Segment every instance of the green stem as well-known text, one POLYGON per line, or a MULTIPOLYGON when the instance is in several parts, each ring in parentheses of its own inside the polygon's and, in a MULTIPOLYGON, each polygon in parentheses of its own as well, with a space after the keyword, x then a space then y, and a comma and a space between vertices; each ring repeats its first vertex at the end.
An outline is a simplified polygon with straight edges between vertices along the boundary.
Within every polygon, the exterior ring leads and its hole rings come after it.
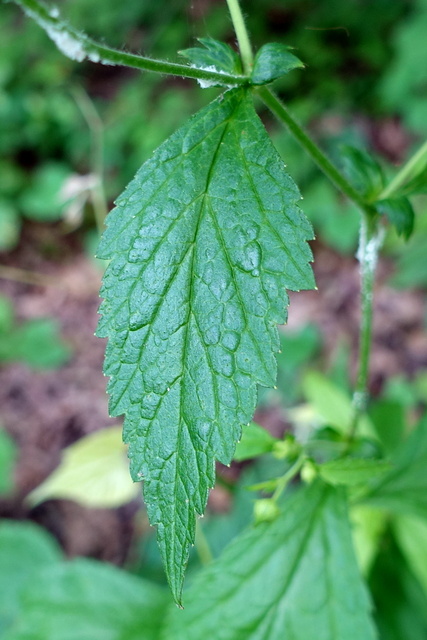
POLYGON ((82 33, 64 23, 60 18, 57 9, 50 9, 37 0, 11 0, 23 8, 26 14, 36 21, 45 31, 63 53, 72 59, 80 62, 87 59, 93 62, 109 65, 120 65, 148 71, 196 79, 210 83, 226 86, 240 86, 248 84, 248 77, 196 68, 182 64, 173 63, 128 53, 105 46, 91 39, 82 33))
POLYGON ((97 181, 91 189, 91 196, 97 227, 99 234, 103 233, 105 219, 108 212, 108 206, 105 192, 103 176, 104 176, 104 125, 93 103, 85 91, 79 87, 73 87, 73 94, 77 104, 85 119, 91 133, 91 170, 97 181))
POLYGON ((302 452, 295 462, 288 470, 285 474, 278 479, 277 486, 272 496, 272 500, 277 501, 291 480, 295 477, 302 467, 306 459, 306 454, 302 452))
POLYGON ((297 122, 289 112, 285 106, 269 88, 261 87, 255 91, 264 103, 281 122, 286 125, 292 134, 332 183, 364 212, 368 217, 372 217, 374 213, 372 208, 364 199, 353 187, 311 138, 297 122))
POLYGON ((357 378, 353 398, 353 415, 349 430, 348 441, 352 441, 356 432, 360 417, 365 412, 368 398, 368 383, 370 356, 372 339, 373 295, 375 276, 379 250, 382 244, 384 233, 384 229, 371 219, 367 220, 363 215, 361 223, 359 249, 357 256, 360 263, 361 291, 360 295, 361 303, 361 317, 359 339, 358 368, 357 378))
POLYGON ((413 174, 421 162, 427 163, 427 140, 419 149, 405 164, 390 182, 384 189, 378 198, 379 199, 385 199, 389 198, 404 184, 407 179, 412 177, 413 174))
POLYGON ((251 72, 253 61, 253 53, 248 34, 239 2, 239 0, 227 0, 229 10, 238 42, 241 57, 245 74, 249 75, 251 72))

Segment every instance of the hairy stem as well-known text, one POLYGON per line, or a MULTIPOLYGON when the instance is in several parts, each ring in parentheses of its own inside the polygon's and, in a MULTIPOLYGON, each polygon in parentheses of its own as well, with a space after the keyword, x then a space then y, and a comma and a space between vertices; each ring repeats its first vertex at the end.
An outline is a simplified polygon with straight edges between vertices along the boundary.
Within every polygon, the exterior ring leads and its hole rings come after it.
POLYGON ((404 184, 407 179, 411 178, 421 163, 427 164, 427 141, 422 145, 418 150, 405 164, 380 194, 379 199, 385 199, 389 198, 404 184))
POLYGON ((62 52, 73 60, 80 61, 87 59, 93 62, 109 65, 120 65, 143 70, 207 81, 226 86, 240 86, 248 83, 248 78, 241 76, 191 67, 187 65, 167 62, 133 54, 111 48, 94 41, 84 34, 69 26, 61 20, 57 9, 50 9, 37 0, 11 0, 23 8, 26 14, 36 21, 46 32, 62 52))
POLYGON ((239 0, 227 0, 229 10, 238 42, 241 57, 245 74, 249 75, 251 71, 253 62, 253 56, 252 49, 243 16, 240 7, 239 0))
POLYGON ((269 88, 261 87, 255 91, 265 104, 279 120, 283 124, 287 126, 290 132, 334 185, 355 204, 370 218, 374 215, 373 209, 353 187, 311 138, 297 122, 289 112, 285 106, 269 88))
POLYGON ((359 337, 358 370, 353 399, 353 415, 348 438, 349 442, 353 439, 356 432, 360 416, 365 412, 368 398, 368 384, 370 357, 372 338, 373 294, 378 254, 381 247, 384 235, 384 229, 375 223, 363 216, 361 222, 359 249, 357 255, 360 265, 361 289, 360 297, 361 303, 361 317, 359 337))

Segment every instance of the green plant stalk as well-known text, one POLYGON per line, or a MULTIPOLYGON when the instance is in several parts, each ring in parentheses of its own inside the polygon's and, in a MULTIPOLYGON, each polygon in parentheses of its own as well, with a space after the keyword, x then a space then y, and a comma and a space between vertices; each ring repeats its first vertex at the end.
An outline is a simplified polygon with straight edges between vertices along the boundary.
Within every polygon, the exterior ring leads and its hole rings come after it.
POLYGON ((348 443, 353 440, 357 430, 359 419, 366 409, 368 394, 368 385, 370 358, 372 339, 373 296, 378 253, 384 237, 384 229, 378 225, 377 221, 368 220, 362 215, 359 247, 357 256, 360 263, 361 287, 360 297, 361 303, 361 318, 359 336, 358 365, 358 372, 353 397, 353 414, 348 435, 348 443))
POLYGON ((91 189, 91 198, 95 216, 96 223, 99 234, 102 234, 106 217, 108 212, 108 206, 105 192, 103 176, 104 176, 104 125, 93 103, 84 90, 76 86, 73 90, 73 94, 77 104, 89 128, 91 135, 91 169, 96 178, 96 183, 91 189))
POLYGON ((251 72, 253 61, 253 53, 248 34, 239 2, 239 0, 227 0, 227 2, 230 14, 232 20, 238 43, 244 71, 248 76, 251 72))
POLYGON ((288 470, 284 475, 279 478, 277 482, 277 486, 272 496, 272 500, 276 501, 278 500, 289 483, 297 474, 301 469, 303 465, 306 460, 306 454, 302 452, 295 462, 288 470))
POLYGON ((236 75, 192 67, 187 65, 158 60, 114 49, 96 42, 82 33, 64 23, 60 18, 57 9, 50 9, 37 0, 10 0, 22 8, 26 14, 37 22, 45 31, 63 53, 73 60, 80 61, 87 59, 93 62, 108 65, 121 65, 145 71, 151 71, 171 75, 185 77, 225 86, 243 86, 248 84, 248 77, 236 75))
POLYGON ((379 200, 390 198, 415 172, 419 164, 423 162, 427 164, 427 141, 422 145, 418 150, 405 164, 380 194, 378 198, 379 200))
POLYGON ((374 217, 374 210, 354 188, 334 165, 318 146, 297 122, 289 112, 285 106, 270 89, 266 87, 256 88, 256 93, 281 123, 286 125, 293 136, 310 156, 332 183, 345 195, 364 212, 368 218, 374 217))

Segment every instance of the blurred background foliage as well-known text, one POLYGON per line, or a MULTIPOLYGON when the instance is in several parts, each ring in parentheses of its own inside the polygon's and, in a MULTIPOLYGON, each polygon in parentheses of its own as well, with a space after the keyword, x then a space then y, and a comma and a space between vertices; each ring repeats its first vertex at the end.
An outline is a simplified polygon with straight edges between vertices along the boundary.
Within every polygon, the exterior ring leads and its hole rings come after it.
MULTIPOLYGON (((76 188, 69 197, 71 177, 102 172, 109 203, 153 149, 191 114, 217 94, 215 90, 198 91, 192 82, 143 74, 118 67, 104 67, 90 63, 78 64, 64 58, 38 27, 7 3, 0 14, 0 132, 1 148, 0 171, 0 249, 7 250, 17 245, 23 220, 50 221, 63 218, 71 226, 85 222, 85 229, 92 224, 93 212, 76 188), (94 135, 104 150, 98 163, 93 155, 94 135)), ((427 11, 427 0, 368 0, 315 2, 308 0, 253 0, 243 3, 255 47, 274 39, 293 47, 306 64, 306 69, 283 78, 276 86, 294 113, 311 128, 333 157, 337 157, 342 143, 376 150, 387 169, 400 162, 426 132, 427 89, 425 75, 427 11)), ((175 0, 166 6, 146 0, 121 4, 108 0, 99 6, 98 1, 68 0, 57 4, 66 18, 75 26, 110 44, 157 57, 177 59, 176 52, 194 44, 196 36, 206 35, 233 43, 231 23, 222 2, 175 0)), ((306 209, 321 239, 341 253, 353 252, 357 237, 357 212, 335 193, 292 139, 266 115, 267 121, 279 149, 306 198, 306 209)), ((398 264, 397 284, 424 283, 427 279, 426 268, 409 267, 404 260, 398 264)), ((420 266, 427 230, 412 241, 420 266)), ((390 251, 399 253, 399 245, 391 241, 390 251)), ((424 219, 417 226, 427 226, 424 219)))
MULTIPOLYGON (((64 57, 40 28, 22 15, 16 6, 5 3, 0 6, 0 278, 18 279, 26 244, 34 238, 44 260, 53 264, 68 243, 73 251, 93 256, 104 212, 152 151, 190 115, 218 94, 218 89, 201 90, 189 80, 159 77, 121 68, 74 62, 64 57)), ((348 144, 374 152, 388 176, 423 142, 427 133, 427 0, 241 0, 255 47, 272 40, 290 45, 307 66, 276 82, 276 89, 293 112, 339 165, 341 146, 348 144)), ((165 593, 115 569, 81 561, 65 566, 55 543, 31 524, 0 521, 0 576, 15 575, 0 591, 9 595, 0 604, 0 634, 14 625, 23 601, 27 611, 18 627, 5 637, 61 640, 61 603, 52 596, 54 587, 68 603, 69 617, 81 626, 78 637, 90 637, 104 629, 103 614, 116 602, 114 610, 123 614, 104 637, 125 637, 154 638, 165 593), (70 596, 66 584, 84 584, 88 599, 108 585, 108 592, 100 609, 83 612, 76 588, 70 596), (28 635, 40 622, 41 611, 48 606, 52 612, 52 635, 28 635), (143 636, 138 626, 141 597, 153 611, 143 636), (30 588, 35 579, 41 588, 39 601, 30 588), (116 600, 119 590, 137 595, 116 600), (20 570, 22 554, 28 554, 25 572, 20 570)), ((350 342, 325 336, 315 318, 281 335, 283 354, 278 355, 278 389, 260 391, 258 420, 275 424, 274 412, 280 412, 280 426, 303 431, 319 425, 326 443, 335 439, 333 416, 347 415, 350 405, 350 342)), ((57 0, 56 4, 73 26, 108 44, 160 58, 179 60, 178 51, 194 45, 197 37, 206 35, 234 44, 234 35, 224 0, 124 0, 57 0)), ((135 494, 126 475, 125 451, 117 452, 118 432, 113 431, 72 450, 75 434, 66 439, 63 466, 28 497, 14 495, 13 466, 19 453, 12 439, 0 429, 0 488, 7 517, 35 518, 38 502, 60 498, 73 499, 89 507, 107 507, 113 483, 120 488, 118 501, 126 502, 135 494), (91 466, 95 448, 102 448, 103 456, 91 466)), ((289 135, 261 108, 260 113, 279 151, 304 195, 303 207, 316 229, 315 255, 326 252, 343 260, 354 255, 358 238, 358 212, 335 191, 289 135)), ((376 600, 382 640, 427 638, 426 586, 412 570, 396 532, 384 523, 385 531, 370 578, 376 600), (392 584, 397 603, 384 596, 383 580, 392 584)), ((244 488, 274 474, 284 463, 269 455, 252 467, 244 463, 231 476, 221 469, 217 497, 190 562, 190 573, 206 561, 206 547, 215 555, 252 519, 253 495, 244 488)), ((76 347, 61 339, 57 322, 50 318, 22 319, 7 296, 0 297, 0 366, 19 361, 36 371, 68 365, 76 347)), ((403 367, 378 385, 368 420, 379 435, 385 454, 391 453, 427 404, 426 369, 403 367)), ((417 216, 414 236, 406 244, 390 229, 385 244, 387 285, 398 289, 427 287, 427 195, 413 198, 417 216)), ((164 575, 153 537, 148 535, 146 517, 138 502, 131 545, 119 562, 145 578, 164 583, 164 575)), ((334 287, 324 293, 326 304, 333 307, 334 287)), ((341 262, 332 262, 332 278, 338 278, 341 262)), ((372 453, 373 443, 360 443, 372 453)))

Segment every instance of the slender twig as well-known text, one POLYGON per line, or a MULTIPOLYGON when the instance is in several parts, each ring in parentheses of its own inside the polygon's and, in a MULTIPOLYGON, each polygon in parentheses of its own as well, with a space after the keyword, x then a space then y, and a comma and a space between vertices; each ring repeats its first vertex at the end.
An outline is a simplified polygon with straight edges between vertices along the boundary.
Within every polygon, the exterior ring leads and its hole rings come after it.
POLYGON ((291 133, 294 137, 334 185, 369 217, 373 216, 374 212, 371 206, 354 188, 337 168, 333 164, 330 160, 293 117, 289 112, 285 106, 273 92, 266 87, 261 87, 255 91, 265 104, 279 120, 281 123, 286 125, 291 133))
POLYGON ((51 38, 62 52, 73 60, 80 61, 87 59, 91 61, 108 65, 120 65, 147 71, 152 71, 165 74, 190 78, 224 86, 240 86, 248 84, 248 77, 211 70, 197 68, 191 66, 154 59, 114 49, 97 42, 62 21, 56 8, 49 8, 37 0, 11 0, 17 4, 46 31, 47 35, 51 38))
POLYGON ((404 184, 407 179, 411 178, 413 174, 422 162, 427 165, 427 141, 422 145, 418 150, 405 164, 399 171, 385 188, 379 196, 378 199, 385 199, 389 198, 404 184))
POLYGON ((0 265, 0 278, 17 282, 38 286, 44 286, 61 287, 63 286, 57 279, 43 274, 8 266, 0 265))
POLYGON ((91 170, 96 178, 96 182, 90 190, 97 228, 100 235, 104 230, 104 224, 106 216, 108 212, 108 207, 104 185, 104 125, 92 101, 84 90, 80 87, 74 87, 72 92, 79 108, 86 121, 91 133, 91 170))
POLYGON ((228 7, 236 35, 245 74, 249 75, 251 71, 253 62, 253 54, 251 45, 242 12, 240 7, 239 0, 227 0, 228 7))

